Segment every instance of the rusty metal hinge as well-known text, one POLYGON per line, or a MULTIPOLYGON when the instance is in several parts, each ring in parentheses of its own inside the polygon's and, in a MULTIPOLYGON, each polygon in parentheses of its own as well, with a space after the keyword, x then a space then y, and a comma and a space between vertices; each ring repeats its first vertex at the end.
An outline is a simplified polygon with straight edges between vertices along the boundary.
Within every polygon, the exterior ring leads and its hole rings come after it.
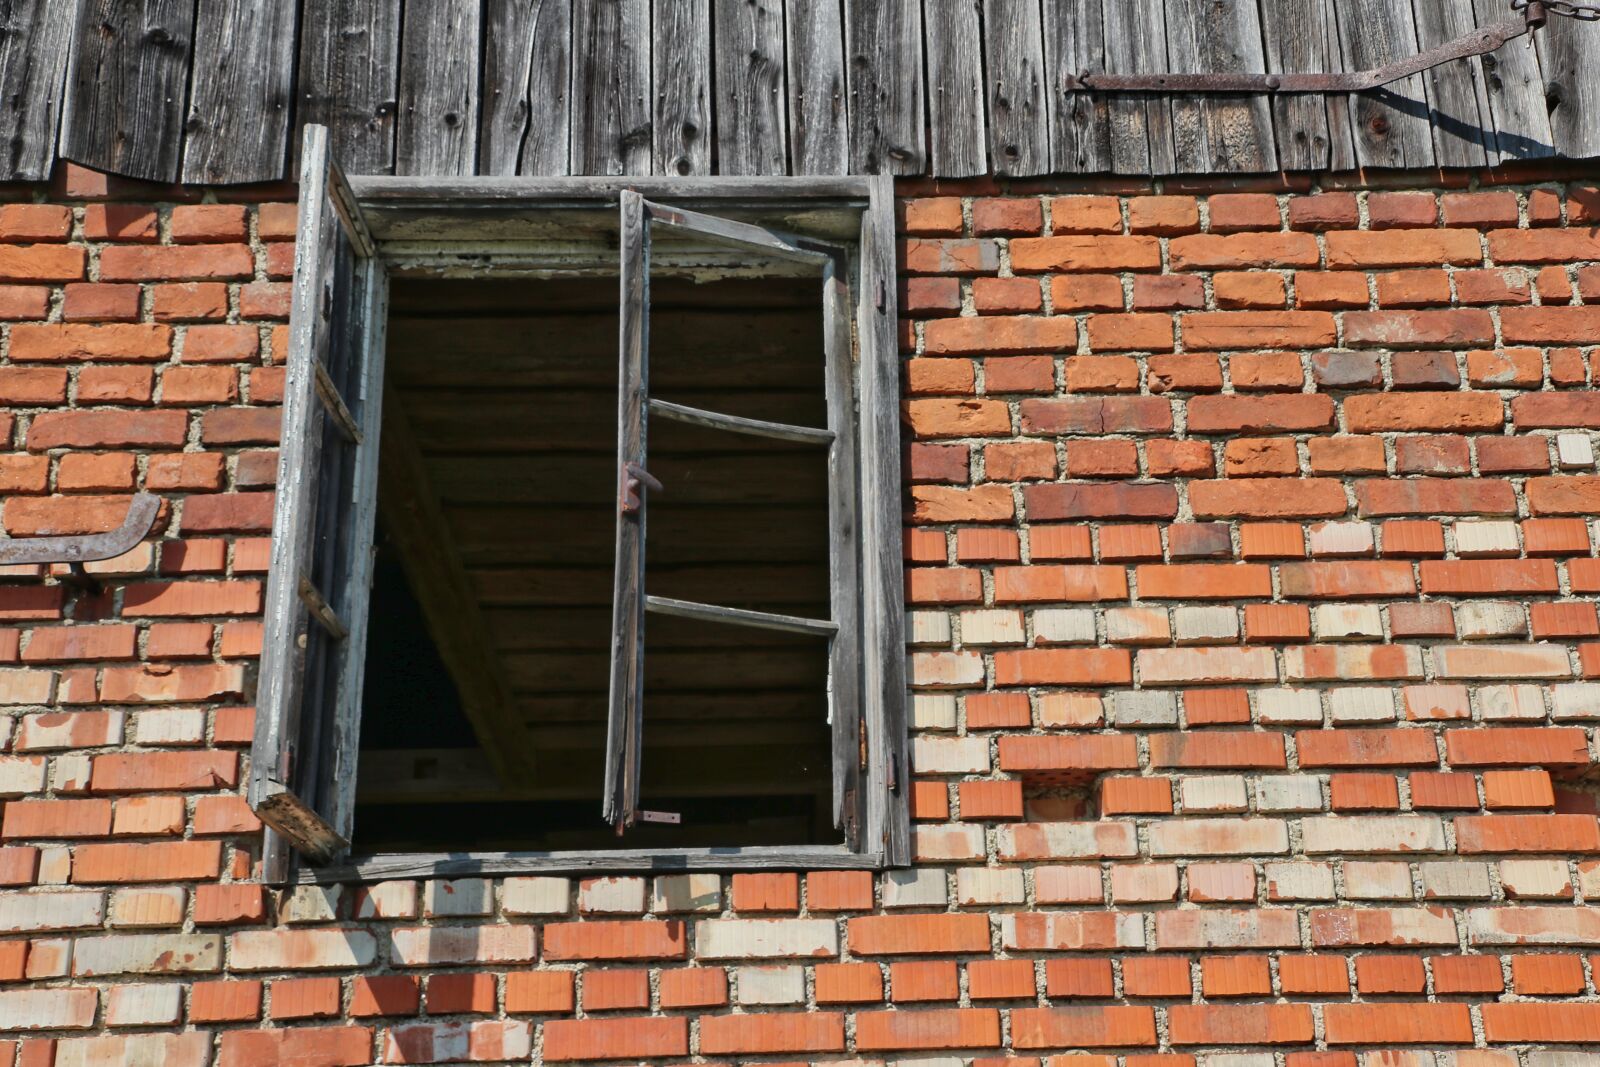
POLYGON ((1340 73, 1217 73, 1111 74, 1086 71, 1064 77, 1062 88, 1070 92, 1257 93, 1343 93, 1368 91, 1450 62, 1495 51, 1509 41, 1543 26, 1551 12, 1590 21, 1587 6, 1549 0, 1513 0, 1512 8, 1520 13, 1488 27, 1483 27, 1416 54, 1370 70, 1340 73))
POLYGON ((665 490, 663 484, 640 465, 631 462, 623 464, 620 474, 619 508, 622 514, 637 514, 642 506, 641 489, 645 487, 658 492, 665 490))

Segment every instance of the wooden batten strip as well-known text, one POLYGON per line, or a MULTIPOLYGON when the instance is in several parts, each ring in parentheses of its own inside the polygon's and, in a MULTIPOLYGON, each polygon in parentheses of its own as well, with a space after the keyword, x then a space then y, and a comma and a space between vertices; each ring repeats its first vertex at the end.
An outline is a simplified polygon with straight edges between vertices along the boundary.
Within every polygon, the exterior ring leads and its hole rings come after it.
POLYGON ((655 613, 712 622, 809 635, 830 636, 838 632, 838 624, 827 620, 814 620, 796 616, 725 607, 656 596, 646 596, 646 609, 655 613))
POLYGON ((797 426, 716 413, 652 398, 648 401, 651 414, 674 421, 730 432, 810 444, 829 444, 835 439, 833 430, 797 426))
POLYGON ((325 367, 320 362, 315 368, 315 380, 316 390, 320 399, 347 441, 359 445, 363 440, 363 434, 348 406, 332 381, 325 367))

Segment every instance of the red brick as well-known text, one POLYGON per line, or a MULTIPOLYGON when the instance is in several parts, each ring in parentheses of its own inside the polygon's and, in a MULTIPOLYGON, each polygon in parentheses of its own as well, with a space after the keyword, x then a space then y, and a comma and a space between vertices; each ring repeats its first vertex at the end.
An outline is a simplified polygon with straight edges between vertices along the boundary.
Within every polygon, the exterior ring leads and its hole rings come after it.
POLYGON ((543 1025, 545 1059, 557 1062, 574 1060, 613 1059, 684 1056, 689 1052, 688 1018, 649 1018, 553 1020, 543 1025))
POLYGON ((1261 1045, 1309 1044, 1314 1038, 1314 1023, 1310 1006, 1291 1004, 1231 1005, 1209 1004, 1205 1005, 1177 1004, 1168 1009, 1169 1040, 1175 1045, 1219 1045, 1238 1044, 1261 1045))
POLYGON ((1011 1013, 1012 1046, 1018 1049, 1069 1048, 1094 1047, 1102 1048, 1154 1047, 1157 1043, 1153 1008, 1138 1006, 1107 1006, 1099 1007, 1016 1008, 1011 1013))
POLYGON ((1332 1045, 1471 1044, 1473 1040, 1471 1016, 1466 1004, 1410 1003, 1402 1005, 1334 1004, 1324 1005, 1324 1024, 1327 1043, 1332 1045))
MULTIPOLYGON (((860 1012, 856 1014, 856 1047, 859 1051, 926 1050, 1000 1047, 1000 1018, 997 1010, 981 1008, 953 1008, 915 1012, 899 1011, 860 1012)), ((843 1033, 841 1023, 839 1034, 840 1044, 828 1048, 842 1048, 843 1033)), ((1016 1047, 1031 1047, 1020 1044, 1014 1033, 1013 1042, 1016 1047)))
POLYGON ((163 246, 159 247, 112 246, 102 250, 100 257, 101 279, 110 281, 201 280, 247 280, 254 274, 254 258, 248 246, 240 244, 219 244, 200 247, 163 246))

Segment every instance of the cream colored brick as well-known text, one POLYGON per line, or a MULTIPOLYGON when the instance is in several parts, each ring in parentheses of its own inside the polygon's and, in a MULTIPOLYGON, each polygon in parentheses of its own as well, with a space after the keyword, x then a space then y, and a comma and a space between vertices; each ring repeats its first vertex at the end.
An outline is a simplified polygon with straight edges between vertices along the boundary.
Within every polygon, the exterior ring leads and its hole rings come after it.
POLYGON ((990 768, 989 740, 984 737, 913 737, 912 742, 912 764, 915 772, 921 774, 985 774, 990 768))
POLYGON ((1375 549, 1373 528, 1370 523, 1356 521, 1342 522, 1323 523, 1312 526, 1309 532, 1309 545, 1311 554, 1316 557, 1359 557, 1372 555, 1375 549))
POLYGON ((1036 609, 1032 614, 1035 644, 1093 644, 1097 641, 1095 614, 1092 609, 1057 609, 1036 609))
POLYGON ((56 1046, 53 1067, 205 1067, 210 1061, 213 1035, 205 1030, 185 1033, 153 1033, 108 1035, 60 1040, 56 1046))
POLYGON ((691 873, 687 874, 655 877, 653 885, 652 910, 658 913, 718 912, 722 909, 721 876, 715 873, 691 873))
POLYGON ((908 644, 914 646, 948 646, 952 641, 952 631, 949 613, 941 611, 913 611, 907 613, 908 644))
POLYGON ((883 906, 888 909, 924 907, 944 907, 947 897, 946 871, 936 868, 891 869, 883 874, 883 906))
POLYGON ((1437 861, 1419 863, 1423 900, 1476 899, 1486 899, 1492 894, 1488 865, 1484 863, 1461 861, 1437 861))
POLYGON ((92 768, 91 758, 87 754, 74 753, 52 756, 50 763, 50 786, 55 792, 73 794, 87 792, 90 787, 92 768))
MULTIPOLYGON (((353 888, 353 917, 358 920, 369 919, 412 919, 418 916, 417 883, 403 880, 396 880, 376 883, 369 886, 353 888)), ((507 887, 520 879, 506 879, 507 887)))
POLYGON ((1303 819, 1301 824, 1303 849, 1308 854, 1446 852, 1445 838, 1442 820, 1436 816, 1401 815, 1397 816, 1334 816, 1303 819))
POLYGON ((839 951, 838 927, 833 921, 805 919, 753 920, 735 919, 731 920, 701 920, 696 923, 695 937, 696 955, 702 959, 821 958, 837 956, 839 951))
POLYGON ((1501 722, 1506 721, 1536 721, 1545 718, 1545 708, 1541 690, 1537 686, 1522 684, 1512 685, 1489 685, 1478 688, 1476 694, 1480 714, 1485 721, 1501 722))
POLYGON ((66 1029, 84 1030, 94 1027, 99 992, 94 989, 14 989, 0 989, 0 1032, 35 1031, 66 1029))
POLYGON ((1324 808, 1320 778, 1307 775, 1275 775, 1256 780, 1255 785, 1258 810, 1263 813, 1318 812, 1324 808))
POLYGON ((1181 645, 1229 644, 1237 641, 1239 634, 1239 621, 1237 609, 1231 607, 1204 606, 1200 607, 1179 607, 1174 610, 1173 617, 1176 643, 1181 645))
POLYGON ((918 693, 912 697, 912 728, 916 730, 941 730, 954 731, 957 726, 957 699, 953 694, 941 693, 918 693))
POLYGON ((1038 720, 1042 727, 1088 728, 1101 725, 1103 721, 1103 708, 1101 698, 1094 693, 1072 692, 1041 693, 1037 699, 1038 720))
POLYGON ((734 972, 737 1003, 744 1006, 785 1006, 803 1004, 805 1000, 805 968, 796 966, 788 967, 739 967, 734 972))
POLYGON ((1556 438, 1558 464, 1565 470, 1585 469, 1594 467, 1595 462, 1595 454, 1592 442, 1587 434, 1577 433, 1561 433, 1556 438))
POLYGON ((1180 780, 1179 791, 1183 808, 1187 812, 1236 813, 1248 810, 1248 800, 1245 777, 1238 775, 1186 777, 1180 780))
POLYGON ((1456 522, 1453 528, 1456 555, 1462 559, 1517 556, 1519 552, 1516 522, 1503 520, 1456 522))
POLYGON ((1274 902, 1313 901, 1331 900, 1335 898, 1335 880, 1331 864, 1309 861, 1269 863, 1264 866, 1267 898, 1274 902))
POLYGON ((1600 683, 1585 682, 1559 684, 1551 687, 1552 719, 1559 721, 1589 720, 1600 718, 1600 683))
POLYGON ((1162 691, 1140 690, 1114 692, 1105 697, 1104 704, 1110 725, 1126 727, 1176 727, 1178 719, 1177 698, 1175 693, 1162 691))
POLYGON ((296 887, 285 895, 280 906, 280 919, 288 924, 330 922, 336 918, 342 891, 340 886, 301 885, 296 887))
POLYGON ((0 669, 0 706, 43 705, 50 703, 54 690, 56 676, 55 672, 48 670, 18 669, 0 669))
POLYGON ((1257 691, 1257 716, 1263 724, 1279 725, 1300 724, 1312 725, 1323 723, 1323 713, 1319 691, 1314 690, 1292 689, 1264 689, 1257 691))
POLYGON ((22 796, 44 792, 47 768, 46 758, 41 756, 21 757, 0 757, 0 797, 11 797, 22 796))
POLYGON ((1347 861, 1343 865, 1345 896, 1352 900, 1410 900, 1413 896, 1413 885, 1409 865, 1402 862, 1347 861))
POLYGON ((11 890, 0 894, 0 933, 29 933, 99 927, 103 923, 105 915, 105 897, 103 893, 91 891, 29 892, 11 890))
POLYGON ((1352 604, 1320 604, 1313 607, 1313 627, 1318 640, 1340 641, 1347 640, 1383 640, 1383 629, 1380 608, 1376 605, 1352 604))
POLYGON ((187 891, 180 887, 129 887, 112 891, 110 906, 110 922, 115 927, 153 927, 178 926, 183 923, 186 907, 187 891))
POLYGON ((435 879, 424 883, 424 914, 431 917, 489 916, 494 911, 493 882, 486 879, 461 879, 451 880, 435 879))
POLYGON ((1477 601, 1460 603, 1455 606, 1455 616, 1459 637, 1464 641, 1483 640, 1524 636, 1527 632, 1527 623, 1523 607, 1519 603, 1477 601))
POLYGON ((202 744, 205 739, 206 712, 199 708, 160 708, 140 711, 133 715, 133 735, 137 743, 151 746, 168 745, 178 746, 202 744))
MULTIPOLYGON (((389 956, 398 966, 413 967, 447 966, 465 964, 519 964, 532 962, 536 956, 536 928, 532 925, 479 925, 435 926, 426 927, 402 927, 389 931, 389 956)), ((338 949, 315 952, 316 967, 333 967, 365 966, 365 963, 338 959, 338 949)), ((362 941, 354 945, 344 955, 357 957, 367 955, 371 948, 362 941)), ((231 959, 237 960, 236 949, 231 959)))
POLYGON ((1018 868, 962 867, 957 869, 956 897, 959 906, 966 907, 1022 904, 1025 899, 1025 884, 1024 871, 1018 868))
POLYGON ((116 1027, 175 1025, 180 1021, 182 1006, 182 986, 175 984, 158 985, 118 986, 107 991, 105 1020, 108 1025, 116 1027))
POLYGON ((984 680, 984 668, 982 656, 972 652, 922 652, 911 655, 909 674, 911 685, 920 688, 965 688, 981 685, 984 680))
POLYGON ((578 895, 578 908, 580 913, 625 914, 642 914, 646 908, 647 885, 645 879, 640 877, 603 877, 580 880, 578 895))
POLYGON ((1166 609, 1157 608, 1110 608, 1104 612, 1107 639, 1111 644, 1125 645, 1166 644, 1172 637, 1166 609))
POLYGON ((1510 899, 1570 899, 1573 895, 1573 886, 1565 860, 1527 859, 1499 861, 1498 872, 1502 886, 1510 899))
POLYGON ((1332 722, 1337 725, 1357 723, 1371 723, 1390 722, 1396 719, 1394 691, 1386 687, 1341 687, 1329 691, 1329 709, 1332 722))
POLYGON ((961 612, 960 617, 961 644, 983 646, 1021 644, 1026 641, 1021 611, 1010 609, 984 609, 961 612))
POLYGON ((160 934, 119 934, 111 936, 81 938, 74 944, 72 973, 79 977, 125 974, 168 974, 213 973, 222 969, 222 935, 217 933, 193 934, 164 933, 160 934))
MULTIPOLYGON (((376 941, 371 933, 359 929, 246 930, 233 934, 229 940, 229 969, 237 971, 324 970, 368 966, 376 957, 376 941)), ((442 935, 450 928, 433 928, 433 932, 442 935)), ((493 928, 484 927, 485 934, 492 933, 493 928)))
POLYGON ((526 878, 508 878, 501 888, 501 909, 509 915, 568 915, 573 909, 573 884, 569 878, 530 877, 526 878))

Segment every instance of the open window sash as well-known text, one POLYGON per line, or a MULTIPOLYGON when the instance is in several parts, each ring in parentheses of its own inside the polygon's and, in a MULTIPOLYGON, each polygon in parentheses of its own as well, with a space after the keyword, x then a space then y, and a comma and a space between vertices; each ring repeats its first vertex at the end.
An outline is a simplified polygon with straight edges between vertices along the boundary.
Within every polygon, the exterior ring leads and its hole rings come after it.
POLYGON ((863 745, 859 634, 860 597, 854 400, 848 262, 842 247, 780 233, 747 223, 648 201, 632 190, 621 193, 618 462, 619 479, 613 633, 603 816, 620 834, 637 821, 653 818, 638 807, 642 758, 644 638, 647 612, 816 636, 830 642, 828 694, 833 756, 833 819, 852 848, 859 847, 862 831, 859 802, 863 745), (651 596, 646 593, 645 552, 649 491, 664 489, 648 472, 648 428, 651 417, 691 424, 716 431, 773 438, 827 449, 829 478, 830 619, 813 619, 651 596), (668 227, 706 242, 748 250, 753 257, 796 262, 816 269, 820 278, 828 420, 827 428, 792 425, 708 411, 652 397, 649 390, 650 251, 652 226, 668 227))
POLYGON ((370 585, 382 372, 383 274, 371 234, 343 176, 331 158, 326 127, 307 125, 302 156, 296 248, 271 561, 267 585, 263 642, 248 801, 271 831, 263 858, 263 878, 280 882, 288 875, 288 847, 321 864, 344 853, 351 832, 353 791, 340 785, 353 780, 362 682, 367 590, 370 585))

